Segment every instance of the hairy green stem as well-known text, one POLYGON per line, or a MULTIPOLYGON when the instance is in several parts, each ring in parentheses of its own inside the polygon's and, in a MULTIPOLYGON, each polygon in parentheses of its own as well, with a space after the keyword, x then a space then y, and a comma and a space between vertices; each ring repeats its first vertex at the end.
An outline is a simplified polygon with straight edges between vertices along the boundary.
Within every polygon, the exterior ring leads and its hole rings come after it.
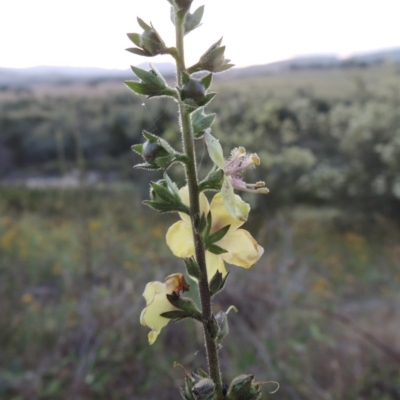
MULTIPOLYGON (((199 194, 195 149, 193 136, 191 130, 190 114, 180 99, 179 104, 179 108, 182 138, 184 152, 188 160, 185 170, 189 192, 190 204, 190 210, 196 259, 201 271, 202 276, 199 282, 199 289, 202 308, 203 326, 209 373, 216 386, 216 400, 223 400, 221 375, 219 365, 218 352, 216 342, 209 335, 207 327, 207 323, 212 318, 211 295, 208 284, 205 253, 205 246, 202 236, 195 229, 194 219, 200 215, 199 194)), ((176 45, 178 54, 177 61, 177 76, 178 86, 182 88, 182 73, 185 67, 183 37, 184 37, 183 26, 184 17, 177 15, 176 22, 176 45)))

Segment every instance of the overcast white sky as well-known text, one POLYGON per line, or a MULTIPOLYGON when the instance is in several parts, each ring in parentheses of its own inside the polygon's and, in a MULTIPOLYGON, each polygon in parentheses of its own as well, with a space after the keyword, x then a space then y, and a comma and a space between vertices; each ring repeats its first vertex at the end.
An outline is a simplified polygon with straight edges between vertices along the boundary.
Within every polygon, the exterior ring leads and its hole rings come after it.
MULTIPOLYGON (((400 0, 209 0, 194 0, 191 11, 201 5, 206 5, 202 27, 188 34, 186 42, 188 64, 194 63, 201 54, 214 42, 222 36, 227 47, 225 56, 238 66, 262 64, 302 54, 331 53, 345 55, 349 53, 400 46, 400 0)), ((174 45, 174 30, 169 18, 169 3, 165 0, 70 0, 66 1, 44 0, 0 0, 0 67, 25 67, 41 65, 78 66, 127 69, 130 64, 134 65, 146 61, 171 61, 167 56, 155 59, 142 59, 123 50, 132 45, 126 36, 127 32, 142 32, 135 19, 139 16, 147 22, 151 20, 169 46, 174 45)))

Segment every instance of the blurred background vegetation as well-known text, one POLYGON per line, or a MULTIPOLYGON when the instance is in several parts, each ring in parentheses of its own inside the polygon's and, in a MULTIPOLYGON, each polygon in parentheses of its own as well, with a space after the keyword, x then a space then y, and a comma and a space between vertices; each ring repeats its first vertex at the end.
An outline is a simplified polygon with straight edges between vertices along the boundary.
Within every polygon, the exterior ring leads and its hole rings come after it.
MULTIPOLYGON (((400 64, 386 63, 342 68, 303 68, 272 74, 217 80, 214 87, 219 94, 206 110, 218 114, 212 133, 221 140, 226 154, 238 144, 258 153, 262 163, 247 180, 264 180, 271 191, 268 196, 244 197, 254 207, 247 227, 265 248, 265 254, 250 272, 232 267, 228 287, 215 301, 216 310, 236 305, 240 313, 230 313, 231 332, 221 350, 222 368, 227 381, 240 372, 254 373, 259 380, 279 380, 282 389, 271 396, 265 386, 265 399, 381 400, 400 399, 400 313, 399 309, 400 253, 400 64)), ((176 218, 173 214, 159 217, 140 204, 148 195, 149 180, 160 179, 160 174, 131 169, 139 160, 129 147, 142 141, 142 128, 159 134, 178 147, 180 142, 175 103, 162 99, 150 101, 132 95, 120 81, 100 80, 83 83, 0 88, 0 400, 42 399, 178 399, 177 386, 183 383, 183 370, 173 367, 175 361, 189 369, 205 365, 201 330, 192 322, 168 325, 153 347, 147 344, 147 329, 139 326, 139 316, 144 304, 141 294, 147 281, 161 280, 170 273, 183 270, 183 264, 172 256, 165 243, 165 231, 176 218)), ((211 165, 201 140, 197 142, 201 176, 206 174, 211 165)), ((182 173, 176 167, 171 173, 183 185, 182 173)))

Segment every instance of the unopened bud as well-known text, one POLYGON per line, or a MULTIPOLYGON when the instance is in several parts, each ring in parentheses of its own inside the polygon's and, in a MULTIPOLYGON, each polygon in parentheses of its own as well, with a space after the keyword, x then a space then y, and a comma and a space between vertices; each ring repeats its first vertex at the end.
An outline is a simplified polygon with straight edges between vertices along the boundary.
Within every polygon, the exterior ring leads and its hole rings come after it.
POLYGON ((164 43, 156 31, 152 29, 146 29, 142 34, 140 38, 140 44, 143 49, 152 56, 159 55, 157 54, 162 54, 165 49, 165 45, 164 43))
POLYGON ((196 400, 205 400, 209 399, 214 395, 215 391, 215 385, 213 381, 209 378, 203 378, 195 384, 192 388, 192 393, 195 399, 196 400))
POLYGON ((254 382, 254 375, 248 375, 242 374, 233 379, 228 389, 227 396, 228 400, 259 400, 262 395, 261 388, 261 384, 257 382, 254 382))
POLYGON ((164 148, 156 141, 146 141, 143 145, 142 156, 145 161, 151 164, 154 163, 157 157, 166 155, 168 154, 164 148))
POLYGON ((189 99, 189 98, 195 100, 195 101, 200 100, 205 96, 206 89, 202 82, 196 79, 191 78, 186 82, 182 88, 181 92, 181 96, 182 100, 189 99))

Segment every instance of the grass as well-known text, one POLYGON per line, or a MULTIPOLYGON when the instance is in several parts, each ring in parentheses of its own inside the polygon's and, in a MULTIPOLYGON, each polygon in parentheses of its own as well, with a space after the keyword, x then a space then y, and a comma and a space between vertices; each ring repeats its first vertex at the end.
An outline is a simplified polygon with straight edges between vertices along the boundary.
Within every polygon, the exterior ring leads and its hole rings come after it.
MULTIPOLYGON (((177 219, 173 214, 159 217, 141 205, 133 188, 109 187, 98 189, 36 190, 19 187, 1 187, 0 194, 0 399, 9 400, 35 399, 116 399, 177 399, 177 386, 182 384, 183 372, 172 364, 179 362, 188 369, 205 365, 201 333, 198 326, 189 321, 169 325, 162 333, 154 346, 147 345, 147 329, 139 325, 139 315, 145 303, 141 296, 146 282, 162 279, 170 273, 183 270, 183 263, 172 257, 164 238, 168 226, 177 219)), ((387 221, 378 221, 372 226, 342 220, 338 210, 298 208, 294 210, 282 210, 273 216, 254 215, 248 225, 265 249, 265 254, 257 265, 249 271, 232 267, 226 290, 216 298, 215 309, 225 309, 234 304, 240 313, 229 313, 231 334, 227 338, 221 351, 222 369, 227 380, 242 372, 254 373, 259 380, 278 380, 282 386, 277 395, 268 395, 269 385, 265 385, 265 398, 300 399, 382 400, 399 398, 400 366, 398 292, 400 280, 400 231, 387 221)))

